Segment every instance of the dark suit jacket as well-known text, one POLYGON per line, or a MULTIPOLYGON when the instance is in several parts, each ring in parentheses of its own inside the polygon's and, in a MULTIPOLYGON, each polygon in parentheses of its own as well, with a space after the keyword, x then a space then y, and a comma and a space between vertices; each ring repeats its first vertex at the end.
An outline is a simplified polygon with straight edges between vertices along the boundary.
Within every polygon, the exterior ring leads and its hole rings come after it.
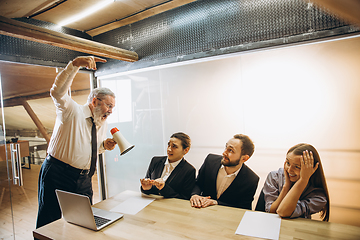
MULTIPOLYGON (((165 182, 165 185, 163 189, 159 190, 154 186, 149 190, 143 190, 141 186, 141 191, 146 194, 152 194, 161 195, 167 198, 176 198, 185 199, 189 200, 191 192, 195 184, 196 171, 194 167, 183 158, 181 161, 175 168, 165 182)), ((167 158, 166 156, 162 157, 153 157, 150 164, 147 172, 145 178, 155 179, 160 178, 163 170, 165 162, 167 158)))
POLYGON ((247 209, 251 209, 251 204, 254 198, 254 195, 258 185, 259 177, 248 167, 244 163, 241 168, 241 169, 236 177, 227 189, 222 194, 218 200, 217 197, 217 193, 216 184, 218 172, 221 166, 222 156, 213 154, 209 154, 206 158, 203 164, 199 170, 198 177, 197 175, 196 183, 191 195, 196 194, 202 196, 209 196, 213 199, 217 200, 219 205, 222 205, 247 209))

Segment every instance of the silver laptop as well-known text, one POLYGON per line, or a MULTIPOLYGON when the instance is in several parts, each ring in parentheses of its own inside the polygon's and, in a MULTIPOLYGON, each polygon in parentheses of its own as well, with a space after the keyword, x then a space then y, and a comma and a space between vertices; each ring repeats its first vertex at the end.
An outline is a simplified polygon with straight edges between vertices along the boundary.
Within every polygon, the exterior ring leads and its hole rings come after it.
POLYGON ((59 204, 64 218, 67 222, 71 223, 94 230, 99 230, 119 219, 124 216, 122 214, 108 211, 92 207, 91 206, 89 198, 86 196, 68 192, 56 189, 56 193, 59 204))

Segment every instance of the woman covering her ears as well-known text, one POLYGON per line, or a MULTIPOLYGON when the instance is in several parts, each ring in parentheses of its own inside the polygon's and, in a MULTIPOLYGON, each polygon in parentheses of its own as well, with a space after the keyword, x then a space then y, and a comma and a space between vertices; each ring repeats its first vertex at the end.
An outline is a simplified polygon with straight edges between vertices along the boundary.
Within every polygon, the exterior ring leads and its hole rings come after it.
POLYGON ((276 213, 282 217, 297 218, 295 217, 311 218, 311 215, 320 212, 320 216, 323 221, 329 221, 329 196, 326 182, 319 154, 315 148, 309 144, 302 143, 294 146, 288 150, 283 168, 269 173, 265 182, 263 190, 265 203, 265 212, 276 213))

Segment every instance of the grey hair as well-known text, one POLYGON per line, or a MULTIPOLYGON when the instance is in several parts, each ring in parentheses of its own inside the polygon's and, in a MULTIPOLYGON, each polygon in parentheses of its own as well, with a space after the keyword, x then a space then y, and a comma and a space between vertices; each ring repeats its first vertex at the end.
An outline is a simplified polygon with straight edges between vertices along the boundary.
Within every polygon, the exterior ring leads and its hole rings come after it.
POLYGON ((108 88, 103 87, 99 87, 92 90, 88 97, 87 102, 89 105, 92 102, 93 98, 98 98, 102 99, 107 95, 109 95, 115 98, 115 94, 108 88))

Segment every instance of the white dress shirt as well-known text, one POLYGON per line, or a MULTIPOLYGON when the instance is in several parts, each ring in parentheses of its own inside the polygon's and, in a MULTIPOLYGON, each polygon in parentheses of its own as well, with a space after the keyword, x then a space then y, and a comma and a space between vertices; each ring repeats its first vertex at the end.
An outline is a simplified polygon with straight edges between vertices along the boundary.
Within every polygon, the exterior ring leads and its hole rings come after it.
POLYGON ((175 162, 171 163, 167 160, 169 159, 167 158, 161 177, 165 182, 175 168, 181 161, 182 159, 179 160, 175 162))
POLYGON ((235 172, 231 174, 229 174, 229 176, 225 170, 224 164, 223 166, 222 164, 218 172, 216 184, 217 184, 217 199, 219 199, 222 194, 230 185, 236 177, 239 172, 241 168, 241 167, 235 172))
MULTIPOLYGON (((91 129, 92 125, 90 117, 92 116, 91 111, 88 104, 82 105, 77 104, 68 94, 68 90, 79 68, 72 65, 71 61, 65 69, 56 79, 51 90, 51 96, 54 102, 56 109, 56 119, 54 128, 47 151, 51 156, 79 169, 89 169, 91 164, 91 129)), ((98 153, 104 152, 105 150, 102 144, 106 137, 106 123, 101 127, 97 127, 97 137, 98 153)))

